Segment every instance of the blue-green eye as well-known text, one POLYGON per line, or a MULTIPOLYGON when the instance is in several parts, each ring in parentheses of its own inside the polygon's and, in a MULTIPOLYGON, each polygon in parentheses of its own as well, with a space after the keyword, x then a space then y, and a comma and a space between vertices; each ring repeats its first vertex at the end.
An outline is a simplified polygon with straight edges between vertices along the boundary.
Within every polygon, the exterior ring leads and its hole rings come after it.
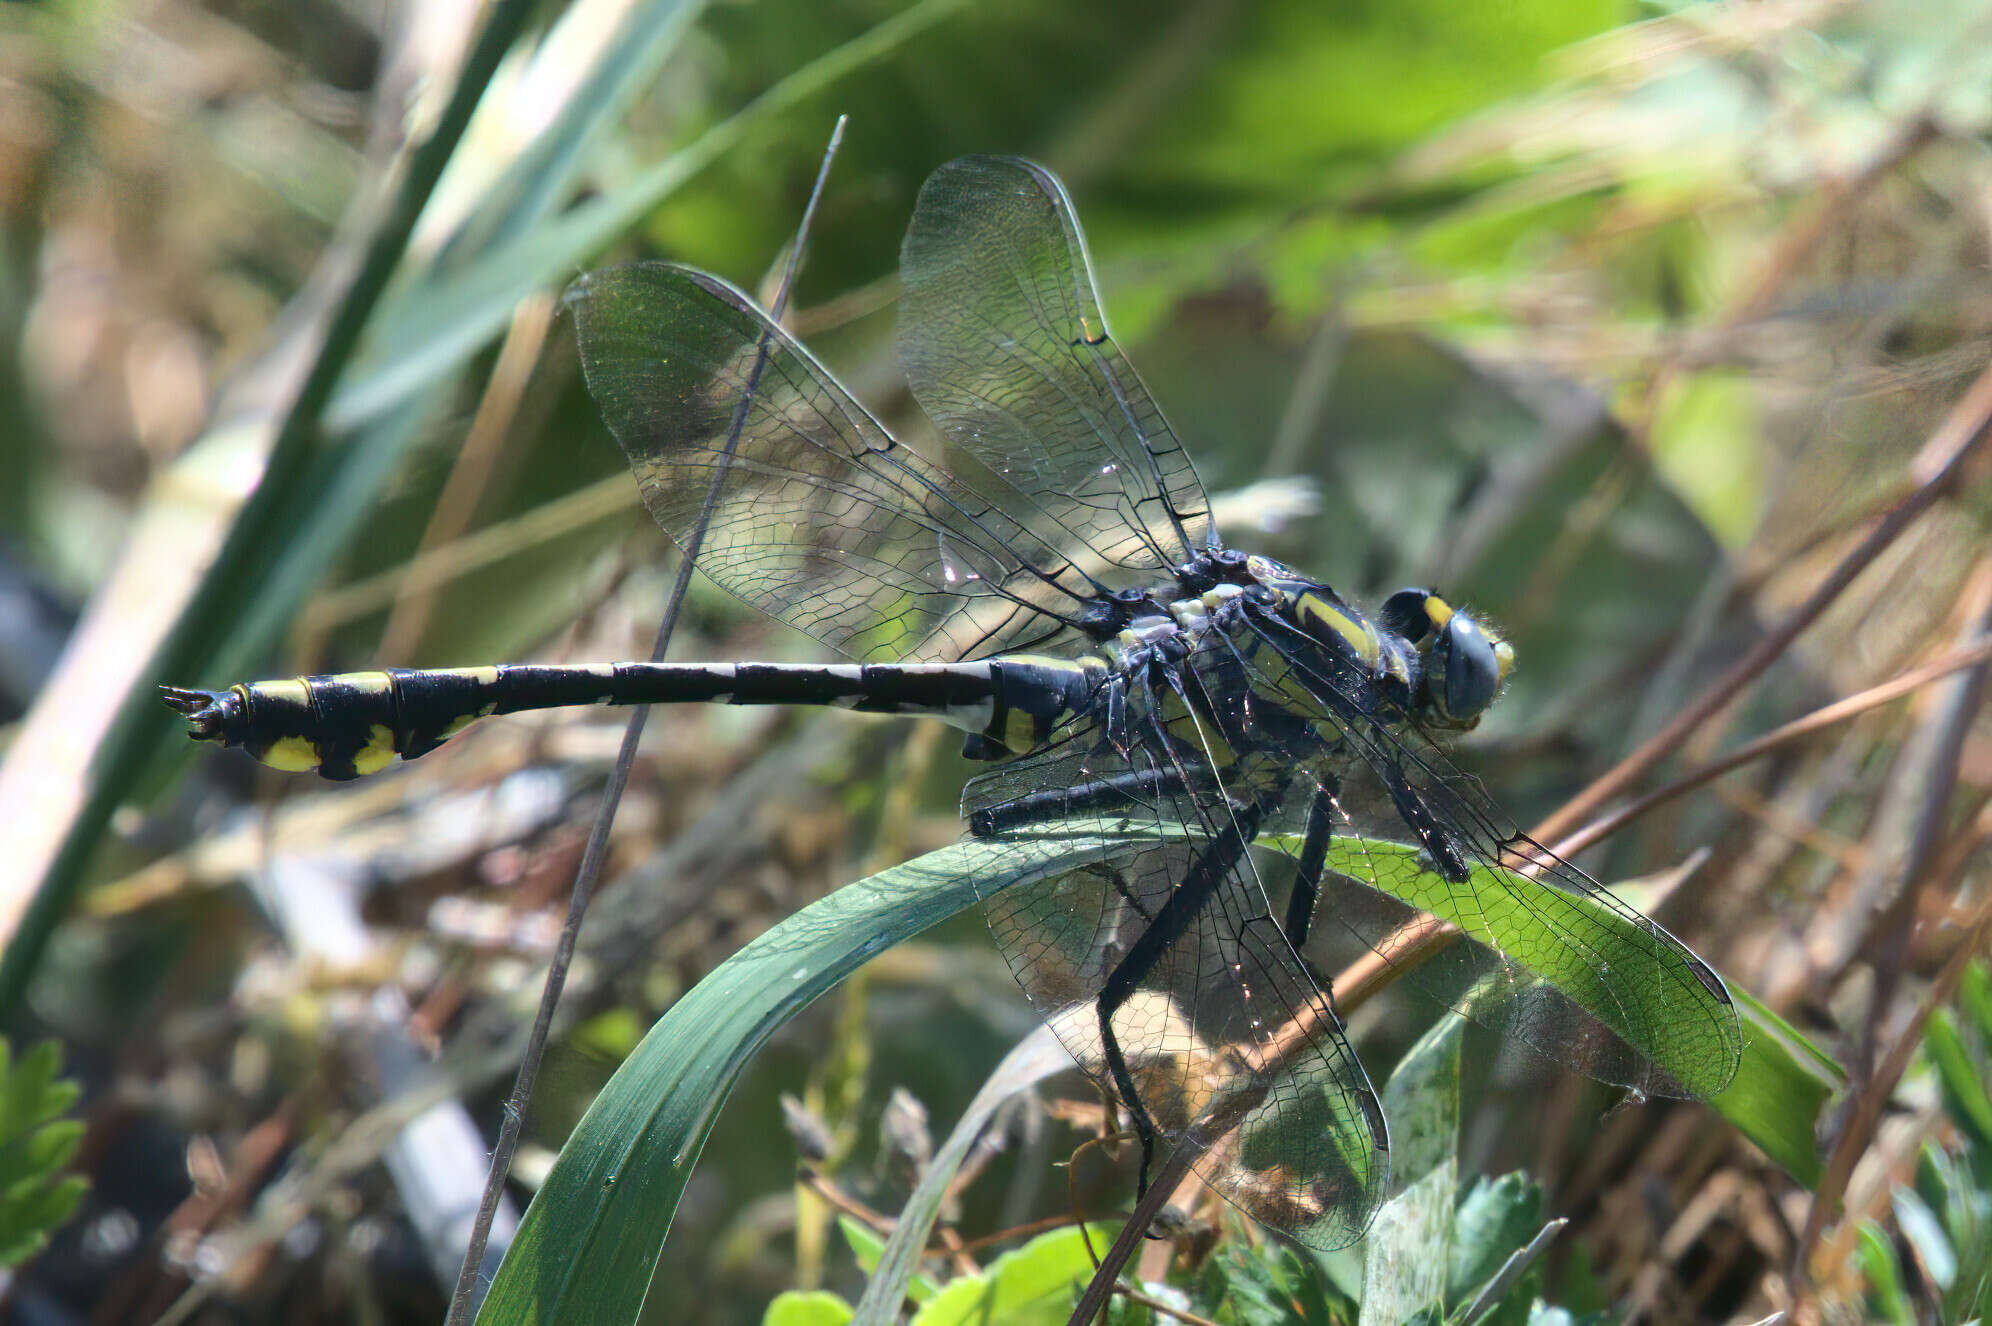
POLYGON ((1495 643, 1466 612, 1454 611, 1439 630, 1427 653, 1426 691, 1444 719, 1454 722, 1469 722, 1475 719, 1492 703, 1499 689, 1504 671, 1495 643))
POLYGON ((1471 727, 1494 700, 1514 661, 1510 646, 1488 633, 1470 614, 1457 610, 1431 588, 1407 588, 1390 595, 1379 609, 1378 624, 1418 647, 1422 669, 1417 689, 1427 717, 1451 726, 1471 727))

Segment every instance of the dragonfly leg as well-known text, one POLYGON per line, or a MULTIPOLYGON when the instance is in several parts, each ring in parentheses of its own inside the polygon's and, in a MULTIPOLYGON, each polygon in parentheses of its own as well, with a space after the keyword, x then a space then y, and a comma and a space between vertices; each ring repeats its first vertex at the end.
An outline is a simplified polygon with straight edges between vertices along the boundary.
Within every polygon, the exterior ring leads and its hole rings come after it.
POLYGON ((1320 880, 1328 848, 1334 836, 1336 813, 1332 789, 1318 786, 1310 803, 1307 827, 1287 908, 1283 929, 1290 944, 1297 952, 1304 945, 1319 896, 1320 880))
POLYGON ((969 818, 970 834, 982 838, 1015 829, 1035 827, 1094 812, 1125 811, 1131 801, 1137 804, 1154 797, 1172 795, 1182 790, 1183 780, 1173 770, 1155 769, 1121 774, 1092 782, 1077 784, 1065 790, 1030 793, 1001 804, 974 811, 969 818))
POLYGON ((1136 1090, 1128 1063, 1112 1026, 1113 1015, 1140 987, 1143 981, 1196 919, 1242 857, 1265 815, 1259 806, 1249 806, 1235 811, 1229 824, 1190 865, 1162 908, 1105 980, 1096 1001, 1102 1048, 1111 1078, 1129 1112, 1143 1150, 1137 1192, 1146 1192, 1158 1129, 1136 1090))

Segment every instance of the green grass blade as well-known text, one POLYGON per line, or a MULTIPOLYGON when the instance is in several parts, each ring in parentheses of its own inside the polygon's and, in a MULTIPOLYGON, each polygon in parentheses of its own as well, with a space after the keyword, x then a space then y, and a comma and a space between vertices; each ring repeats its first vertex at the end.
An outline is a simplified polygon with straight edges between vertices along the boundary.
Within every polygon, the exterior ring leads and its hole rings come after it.
POLYGON ((1816 1139, 1822 1110, 1845 1081, 1844 1071, 1805 1037, 1747 991, 1734 990, 1745 1028, 1745 1051, 1736 1078, 1709 1103, 1800 1183, 1813 1188, 1822 1174, 1816 1139))
POLYGON ((521 299, 536 290, 565 284, 587 261, 698 174, 740 146, 758 128, 839 80, 890 54, 961 7, 966 0, 922 0, 784 78, 743 109, 623 185, 491 249, 450 277, 403 292, 381 319, 382 332, 363 363, 334 400, 327 415, 335 428, 355 427, 458 366, 500 332, 521 299))
POLYGON ((525 1217, 477 1319, 484 1326, 508 1323, 615 1323, 635 1320, 676 1206, 719 1108, 748 1060, 777 1028, 871 957, 974 904, 982 894, 1048 877, 1117 854, 1126 844, 1111 834, 1070 833, 957 844, 843 888, 759 936, 682 998, 653 1028, 588 1109, 525 1217))
POLYGON ((278 424, 260 484, 239 511, 204 580, 147 667, 131 677, 116 718, 93 757, 90 780, 0 961, 0 1012, 16 1011, 55 927, 69 909, 89 858, 115 809, 146 777, 178 728, 157 702, 154 685, 162 679, 193 676, 245 596, 255 593, 261 581, 263 551, 286 534, 284 516, 301 483, 318 469, 328 449, 322 414, 407 247, 409 237, 483 90, 534 7, 526 0, 504 0, 490 9, 436 128, 411 154, 390 206, 361 247, 360 267, 334 305, 302 380, 278 424))
POLYGON ((630 11, 603 47, 599 60, 548 126, 513 160, 480 203, 479 216, 464 225, 464 237, 476 251, 510 239, 538 224, 569 192, 581 170, 594 135, 617 118, 647 89, 707 8, 705 0, 655 0, 630 11))
POLYGON ((1468 885, 1457 885, 1425 867, 1419 850, 1406 845, 1369 840, 1343 840, 1330 849, 1328 866, 1458 927, 1467 936, 1501 952, 1550 983, 1697 1096, 1712 1096, 1730 1083, 1742 1051, 1741 1030, 1734 1010, 1691 970, 1685 948, 1659 942, 1634 919, 1593 898, 1573 893, 1512 871, 1475 864, 1468 885), (1490 898, 1513 898, 1516 906, 1488 907, 1490 898), (1567 940, 1572 934, 1585 937, 1581 945, 1567 940), (1608 986, 1602 978, 1608 969, 1614 978, 1608 986))

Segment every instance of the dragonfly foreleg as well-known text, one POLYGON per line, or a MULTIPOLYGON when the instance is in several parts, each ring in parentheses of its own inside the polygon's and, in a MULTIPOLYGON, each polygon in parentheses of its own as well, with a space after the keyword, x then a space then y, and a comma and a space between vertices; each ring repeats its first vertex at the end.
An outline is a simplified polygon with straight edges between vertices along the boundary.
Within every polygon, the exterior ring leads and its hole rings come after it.
POLYGON ((1306 833, 1298 860, 1295 878, 1288 901, 1283 929, 1290 945, 1297 951, 1304 946, 1319 894, 1321 874, 1337 822, 1337 811, 1332 790, 1318 785, 1310 802, 1306 833))
POLYGON ((1137 1192, 1147 1191, 1157 1129, 1135 1086, 1127 1060, 1112 1025, 1115 1012, 1139 990, 1144 980, 1200 915, 1242 857, 1264 818, 1264 811, 1256 805, 1236 810, 1227 825, 1190 865, 1168 899, 1106 979, 1096 999, 1102 1049, 1111 1078, 1128 1111, 1142 1148, 1137 1192))

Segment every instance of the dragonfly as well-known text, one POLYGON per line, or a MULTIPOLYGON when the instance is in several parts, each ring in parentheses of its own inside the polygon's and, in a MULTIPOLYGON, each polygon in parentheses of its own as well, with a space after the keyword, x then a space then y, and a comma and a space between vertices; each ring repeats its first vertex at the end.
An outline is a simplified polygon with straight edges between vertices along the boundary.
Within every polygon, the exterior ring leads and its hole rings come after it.
POLYGON ((1200 1178, 1261 1224, 1322 1250, 1358 1240, 1390 1188, 1385 1114, 1306 946, 1324 928, 1382 955, 1421 913, 1443 916, 1464 935, 1407 974, 1421 989, 1556 1063, 1643 1093, 1700 1099, 1726 1086, 1741 1057, 1732 997, 1714 971, 1669 933, 1513 827, 1442 749, 1495 703, 1516 661, 1498 631, 1429 587, 1392 593, 1371 613, 1301 571, 1221 542, 1195 465, 1107 328, 1084 235, 1062 184, 1038 164, 982 155, 943 165, 922 185, 903 245, 899 356, 915 398, 948 444, 944 465, 899 442, 798 342, 733 285, 690 267, 653 261, 588 273, 568 292, 586 384, 631 464, 650 514, 712 580, 850 660, 832 664, 637 662, 376 671, 161 692, 197 739, 243 749, 268 765, 346 780, 428 752, 479 718, 551 707, 698 702, 811 705, 935 717, 964 730, 966 754, 987 764, 962 794, 968 833, 999 848, 1082 827, 1112 835, 1107 857, 1042 880, 979 888, 993 936, 1027 997, 1140 1139, 1143 1187, 1158 1148, 1188 1147, 1200 1178))

